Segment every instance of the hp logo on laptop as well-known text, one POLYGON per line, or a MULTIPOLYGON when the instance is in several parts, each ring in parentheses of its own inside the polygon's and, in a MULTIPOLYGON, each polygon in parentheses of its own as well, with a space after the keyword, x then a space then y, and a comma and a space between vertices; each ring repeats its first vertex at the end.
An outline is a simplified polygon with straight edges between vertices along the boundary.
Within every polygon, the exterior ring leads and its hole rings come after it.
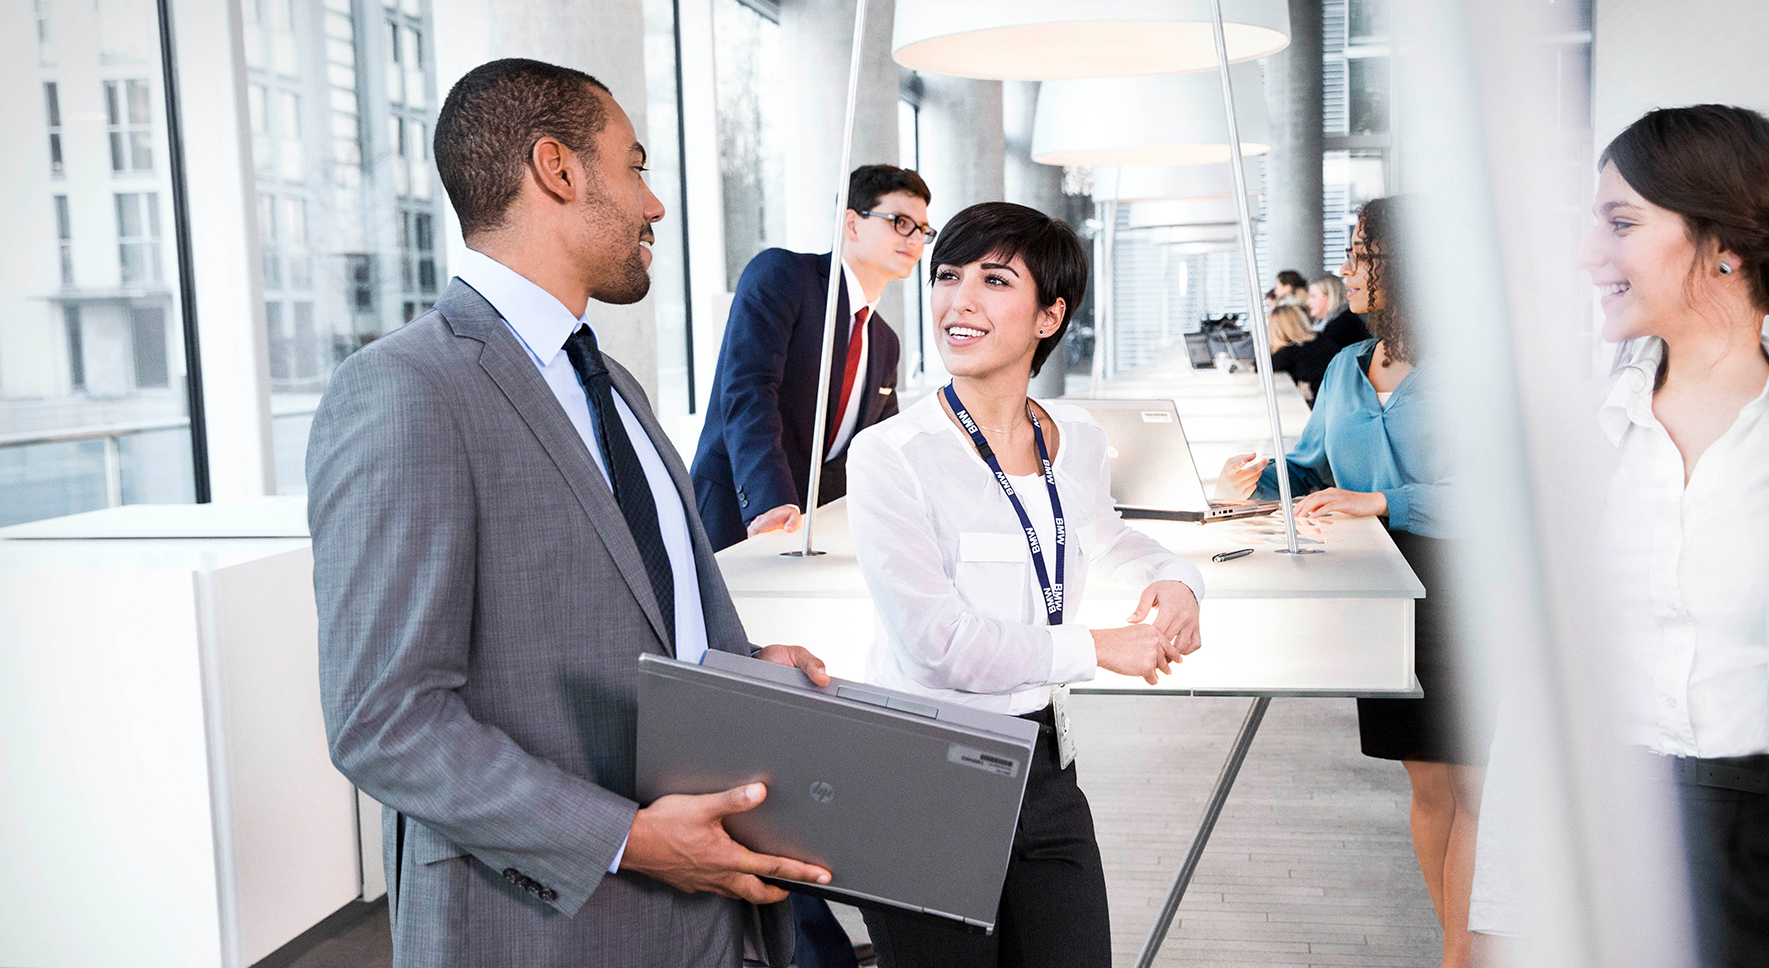
POLYGON ((832 785, 824 781, 817 781, 810 786, 809 794, 812 799, 820 803, 828 803, 833 799, 835 792, 832 785))

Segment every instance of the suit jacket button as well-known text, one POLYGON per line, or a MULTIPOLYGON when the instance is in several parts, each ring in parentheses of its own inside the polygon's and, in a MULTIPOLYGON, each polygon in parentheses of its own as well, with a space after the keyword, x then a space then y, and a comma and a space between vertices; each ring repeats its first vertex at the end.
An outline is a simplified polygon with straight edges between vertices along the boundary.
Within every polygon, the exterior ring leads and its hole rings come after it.
POLYGON ((550 903, 556 901, 558 897, 556 890, 549 888, 542 888, 538 893, 539 900, 550 903))
POLYGON ((505 879, 514 883, 521 881, 521 875, 519 871, 513 868, 507 868, 502 871, 502 875, 505 879))

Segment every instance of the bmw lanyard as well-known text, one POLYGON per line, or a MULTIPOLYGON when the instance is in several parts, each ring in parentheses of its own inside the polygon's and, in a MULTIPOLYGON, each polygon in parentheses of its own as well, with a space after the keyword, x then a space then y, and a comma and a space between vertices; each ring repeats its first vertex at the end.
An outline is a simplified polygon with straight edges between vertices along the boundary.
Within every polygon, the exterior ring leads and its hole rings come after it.
POLYGON ((992 472, 1022 524, 1031 553, 1032 562, 1040 585, 1050 626, 1060 625, 1063 621, 1066 536, 1065 521, 1051 462, 1038 418, 1028 402, 1027 411, 1032 423, 1037 451, 1042 463, 1044 480, 1048 489, 1054 520, 1055 560, 1055 583, 1051 582, 1037 533, 1009 478, 1002 469, 992 449, 959 399, 953 385, 949 382, 942 391, 954 415, 969 434, 979 454, 992 472))

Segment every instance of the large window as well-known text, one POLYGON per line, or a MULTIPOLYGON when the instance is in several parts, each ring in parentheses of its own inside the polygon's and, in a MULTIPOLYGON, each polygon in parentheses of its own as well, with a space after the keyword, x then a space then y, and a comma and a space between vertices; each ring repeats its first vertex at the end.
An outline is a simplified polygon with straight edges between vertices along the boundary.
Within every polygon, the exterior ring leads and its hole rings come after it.
POLYGON ((768 5, 728 0, 713 0, 718 141, 723 195, 727 288, 734 289, 744 267, 760 250, 785 243, 784 106, 787 100, 780 71, 785 58, 779 23, 757 11, 768 5))
MULTIPOLYGON (((653 226, 656 237, 653 249, 651 299, 657 335, 657 413, 667 418, 680 418, 699 413, 702 401, 696 398, 692 306, 688 284, 689 252, 686 242, 689 222, 702 214, 687 212, 683 164, 681 108, 682 98, 678 23, 675 0, 644 0, 644 44, 646 79, 646 136, 648 183, 665 207, 667 217, 653 226)), ((685 440, 683 450, 691 452, 692 441, 685 440)), ((672 432, 678 428, 666 422, 672 432)))
POLYGON ((432 308, 447 277, 437 236, 439 217, 430 147, 436 98, 433 32, 428 0, 243 0, 249 103, 258 200, 257 227, 262 250, 266 337, 270 358, 276 486, 279 493, 299 493, 305 489, 304 454, 312 415, 335 367, 351 353, 432 308))
POLYGON ((0 3, 0 31, 36 41, 37 57, 14 64, 0 88, 17 127, 0 147, 10 179, 1 187, 13 245, 0 265, 0 526, 124 503, 192 501, 196 494, 173 215, 158 18, 155 0, 105 0, 99 2, 0 3))
POLYGON ((1390 85, 1391 57, 1387 0, 1327 0, 1323 5, 1323 129, 1325 153, 1323 159, 1323 269, 1336 273, 1355 225, 1357 213, 1365 201, 1394 191, 1390 85))

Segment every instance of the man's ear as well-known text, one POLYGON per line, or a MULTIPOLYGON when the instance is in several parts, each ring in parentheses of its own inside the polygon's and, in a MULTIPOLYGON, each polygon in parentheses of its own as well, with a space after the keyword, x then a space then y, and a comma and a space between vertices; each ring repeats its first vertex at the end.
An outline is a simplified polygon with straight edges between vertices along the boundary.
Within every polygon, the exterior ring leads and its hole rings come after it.
POLYGON ((573 202, 581 188, 579 171, 574 165, 575 153, 556 138, 546 136, 537 140, 531 150, 529 164, 531 176, 539 188, 561 203, 573 202))
POLYGON ((858 238, 857 229, 860 216, 854 209, 850 208, 844 211, 844 231, 843 236, 846 241, 857 242, 858 238))

